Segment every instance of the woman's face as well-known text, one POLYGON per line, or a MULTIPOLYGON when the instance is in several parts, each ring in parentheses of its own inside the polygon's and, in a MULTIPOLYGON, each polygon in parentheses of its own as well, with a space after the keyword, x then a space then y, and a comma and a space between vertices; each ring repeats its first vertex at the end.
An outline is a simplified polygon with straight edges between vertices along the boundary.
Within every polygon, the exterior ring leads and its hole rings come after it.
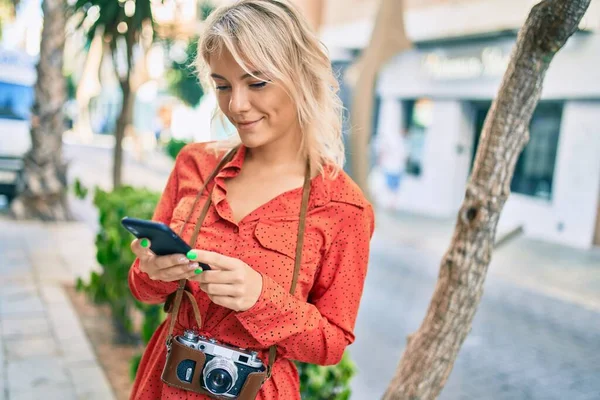
MULTIPOLYGON (((235 60, 228 50, 224 48, 219 57, 211 57, 209 63, 212 79, 214 80, 219 107, 231 123, 236 127, 242 143, 249 148, 254 148, 278 141, 278 140, 300 134, 296 108, 292 100, 281 86, 255 78, 247 73, 235 60)), ((266 79, 261 75, 261 71, 253 71, 254 75, 266 79)))

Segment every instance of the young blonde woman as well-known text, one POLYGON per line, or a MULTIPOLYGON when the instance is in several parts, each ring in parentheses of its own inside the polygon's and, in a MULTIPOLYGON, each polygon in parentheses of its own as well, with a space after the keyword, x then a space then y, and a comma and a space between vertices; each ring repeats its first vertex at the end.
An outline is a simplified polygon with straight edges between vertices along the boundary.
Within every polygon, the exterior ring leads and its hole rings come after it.
POLYGON ((370 240, 374 227, 373 209, 360 190, 341 169, 344 160, 341 127, 341 105, 337 95, 338 87, 327 54, 298 11, 286 0, 243 0, 215 10, 207 21, 199 45, 198 62, 205 85, 216 90, 220 112, 237 128, 236 143, 199 143, 188 145, 180 152, 153 219, 163 222, 189 242, 194 234, 195 223, 209 199, 209 207, 198 231, 194 250, 187 254, 157 256, 150 252, 148 239, 135 240, 131 247, 137 258, 130 271, 129 280, 131 291, 136 298, 147 303, 162 303, 177 290, 180 279, 187 279, 185 287, 195 300, 201 319, 201 327, 197 323, 192 302, 183 297, 180 308, 157 329, 142 358, 132 392, 131 399, 208 399, 214 397, 189 391, 163 382, 170 322, 173 318, 173 335, 181 335, 187 328, 232 347, 256 351, 265 364, 270 357, 269 348, 277 349, 270 376, 262 385, 256 399, 300 399, 299 377, 292 360, 324 365, 339 363, 346 347, 354 341, 353 330, 367 270, 370 240), (303 231, 295 289, 290 293, 296 265, 298 233, 303 231), (230 158, 208 183, 209 177, 229 149, 230 158), (300 216, 304 193, 308 194, 305 217, 300 216), (194 201, 205 183, 206 188, 195 206, 194 201), (199 263, 209 264, 212 270, 202 271, 199 263))

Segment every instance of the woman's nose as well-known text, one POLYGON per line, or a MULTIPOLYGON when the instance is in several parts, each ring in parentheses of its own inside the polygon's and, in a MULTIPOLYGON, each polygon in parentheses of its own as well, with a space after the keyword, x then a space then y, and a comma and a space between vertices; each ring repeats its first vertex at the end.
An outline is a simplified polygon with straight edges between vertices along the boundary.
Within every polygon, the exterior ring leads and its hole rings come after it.
POLYGON ((250 103, 247 91, 242 89, 232 90, 232 95, 229 104, 229 108, 230 112, 235 113, 241 113, 250 110, 250 103))

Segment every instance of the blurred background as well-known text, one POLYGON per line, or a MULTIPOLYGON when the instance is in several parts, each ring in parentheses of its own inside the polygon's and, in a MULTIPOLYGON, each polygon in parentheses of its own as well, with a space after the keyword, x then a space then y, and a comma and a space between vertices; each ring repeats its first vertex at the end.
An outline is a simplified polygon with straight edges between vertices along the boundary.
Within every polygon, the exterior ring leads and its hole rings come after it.
MULTIPOLYGON (((69 287, 77 283, 78 292, 125 318, 116 326, 144 345, 138 322, 153 312, 129 301, 127 310, 113 306, 128 294, 111 288, 122 286, 97 276, 118 263, 125 272, 131 260, 122 252, 105 257, 102 238, 122 236, 119 243, 128 243, 130 236, 106 226, 106 221, 119 221, 115 209, 142 214, 139 205, 155 198, 165 183, 178 150, 186 143, 222 139, 236 132, 228 122, 212 118, 217 99, 199 86, 192 63, 202 23, 212 10, 228 0, 91 0, 68 4, 63 72, 67 90, 61 148, 68 165, 69 201, 74 221, 63 223, 15 221, 7 211, 22 187, 23 158, 31 146, 30 127, 44 14, 39 0, 0 0, 0 327, 0 399, 54 398, 126 398, 128 381, 118 383, 118 360, 103 360, 91 326, 69 287), (122 184, 116 185, 112 173, 119 117, 130 118, 123 128, 122 184), (127 22, 142 11, 153 18, 154 24, 127 22), (123 37, 135 29, 140 39, 129 47, 123 37), (77 339, 80 351, 70 349, 77 339)), ((349 348, 347 366, 353 377, 334 378, 335 370, 318 372, 352 391, 352 399, 379 399, 395 371, 408 334, 419 328, 435 284, 439 263, 449 244, 483 125, 504 75, 519 30, 536 0, 294 0, 328 48, 346 109, 344 131, 347 153, 347 172, 354 177, 353 158, 368 156, 366 191, 376 207, 377 228, 372 243, 371 263, 356 329, 356 342, 349 348), (379 65, 370 106, 371 122, 368 148, 351 148, 353 69, 364 54, 390 51, 391 42, 371 37, 378 23, 384 37, 397 34, 395 21, 404 27, 410 46, 379 65), (385 3, 396 3, 394 18, 376 18, 385 3)), ((440 399, 600 399, 600 121, 600 0, 593 0, 579 28, 553 60, 545 79, 542 96, 530 123, 530 140, 517 162, 510 197, 502 213, 483 301, 440 399)), ((315 390, 305 398, 343 398, 322 396, 324 382, 306 382, 315 390)))

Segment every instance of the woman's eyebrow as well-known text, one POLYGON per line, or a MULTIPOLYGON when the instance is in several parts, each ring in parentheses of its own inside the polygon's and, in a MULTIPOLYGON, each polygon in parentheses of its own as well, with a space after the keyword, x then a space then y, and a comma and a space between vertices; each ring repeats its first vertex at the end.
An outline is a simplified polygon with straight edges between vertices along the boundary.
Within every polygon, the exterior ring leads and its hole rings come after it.
MULTIPOLYGON (((261 73, 263 72, 258 71, 254 71, 251 73, 247 73, 241 76, 239 80, 243 80, 249 77, 259 77, 264 74, 261 73)), ((216 79, 227 80, 226 78, 222 76, 215 73, 213 73, 209 76, 216 79)))

